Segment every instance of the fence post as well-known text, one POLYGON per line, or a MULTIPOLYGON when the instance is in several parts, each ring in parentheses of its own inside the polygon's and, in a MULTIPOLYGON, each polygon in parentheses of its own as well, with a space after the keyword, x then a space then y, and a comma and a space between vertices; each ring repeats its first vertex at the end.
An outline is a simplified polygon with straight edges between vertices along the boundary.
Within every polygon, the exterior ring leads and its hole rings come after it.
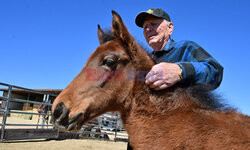
POLYGON ((117 124, 118 120, 118 114, 116 112, 115 117, 116 115, 116 120, 115 124, 116 122, 115 129, 115 136, 114 140, 116 143, 117 134, 118 122, 117 124))
POLYGON ((8 88, 7 100, 5 104, 4 114, 2 122, 1 135, 1 142, 5 141, 4 140, 5 126, 9 111, 9 104, 11 99, 12 87, 10 84, 8 88))
MULTIPOLYGON (((49 110, 50 106, 50 102, 51 103, 50 99, 50 95, 48 93, 47 96, 47 105, 46 103, 47 107, 46 117, 47 121, 46 119, 47 129, 48 127, 48 125, 50 121, 50 117, 49 112, 50 108, 49 110)), ((51 117, 52 117, 52 116, 51 115, 51 117)))
MULTIPOLYGON (((41 109, 43 109, 42 119, 41 123, 42 121, 42 126, 39 128, 44 128, 43 124, 44 126, 44 108, 41 109)), ((43 99, 43 103, 46 103, 47 94, 44 94, 43 99)), ((43 105, 46 105, 44 104, 40 104, 42 105, 43 108, 43 105)), ((40 119, 40 118, 39 117, 39 119, 40 119)))

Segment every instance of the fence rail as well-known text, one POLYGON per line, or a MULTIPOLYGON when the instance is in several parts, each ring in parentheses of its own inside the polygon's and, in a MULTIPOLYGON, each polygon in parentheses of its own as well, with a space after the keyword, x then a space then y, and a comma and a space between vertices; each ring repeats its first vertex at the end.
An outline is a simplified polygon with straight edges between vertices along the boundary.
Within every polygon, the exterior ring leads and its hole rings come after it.
MULTIPOLYGON (((2 113, 2 123, 0 120, 1 133, 0 142, 11 140, 28 139, 49 138, 53 138, 61 136, 62 134, 67 135, 70 133, 63 133, 56 130, 49 120, 51 120, 51 108, 53 100, 56 98, 57 94, 25 88, 23 87, 12 85, 0 82, 0 86, 5 88, 2 96, 0 96, 0 116, 2 113), (15 114, 19 115, 23 115, 34 116, 38 116, 38 120, 37 123, 28 124, 22 123, 8 123, 6 119, 15 114), (46 107, 46 111, 40 112, 33 112, 27 111, 28 104, 34 104, 46 107), (10 110, 10 103, 15 103, 22 104, 24 108, 26 103, 26 111, 22 109, 23 110, 10 110), (20 92, 20 90, 24 91, 28 93, 28 98, 25 99, 17 98, 13 95, 18 91, 20 92), (30 93, 34 94, 38 94, 44 98, 38 101, 29 99, 30 93), (33 129, 19 129, 22 127, 33 127, 33 129), (18 129, 6 129, 9 127, 13 127, 14 125, 18 129), (13 134, 12 132, 17 133, 19 134, 13 134), (40 123, 40 119, 42 120, 40 123)), ((104 114, 96 118, 92 121, 83 126, 83 127, 77 134, 81 136, 84 135, 90 136, 90 134, 99 135, 99 136, 103 135, 107 135, 114 136, 114 140, 121 138, 127 138, 127 134, 122 127, 120 116, 117 114, 104 114), (103 131, 101 132, 97 130, 103 131)))

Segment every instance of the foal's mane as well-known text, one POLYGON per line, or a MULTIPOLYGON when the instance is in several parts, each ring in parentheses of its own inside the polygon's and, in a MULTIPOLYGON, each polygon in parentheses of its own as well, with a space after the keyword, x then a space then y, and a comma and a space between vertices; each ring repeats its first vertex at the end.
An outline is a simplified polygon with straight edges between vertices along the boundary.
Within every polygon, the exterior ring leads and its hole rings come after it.
POLYGON ((232 111, 236 109, 232 107, 231 107, 227 104, 224 101, 224 100, 220 94, 219 94, 215 91, 211 91, 211 89, 209 86, 205 85, 193 85, 189 87, 184 87, 184 88, 189 95, 194 98, 196 102, 198 102, 200 107, 204 109, 215 111, 232 111))
MULTIPOLYGON (((231 111, 235 111, 235 108, 233 108, 227 105, 224 101, 221 96, 214 91, 211 91, 212 85, 211 87, 207 85, 184 85, 178 84, 174 86, 160 91, 155 91, 151 90, 152 93, 157 95, 158 94, 166 92, 176 92, 180 91, 186 94, 184 95, 190 98, 187 100, 193 100, 200 109, 208 110, 213 111, 222 111, 226 112, 231 111), (175 90, 178 89, 180 90, 175 90)), ((105 30, 105 35, 103 38, 104 43, 110 41, 115 40, 115 36, 112 34, 111 30, 105 30)), ((149 57, 155 62, 152 58, 151 55, 151 53, 140 45, 142 51, 143 50, 149 55, 144 55, 144 57, 149 57)))

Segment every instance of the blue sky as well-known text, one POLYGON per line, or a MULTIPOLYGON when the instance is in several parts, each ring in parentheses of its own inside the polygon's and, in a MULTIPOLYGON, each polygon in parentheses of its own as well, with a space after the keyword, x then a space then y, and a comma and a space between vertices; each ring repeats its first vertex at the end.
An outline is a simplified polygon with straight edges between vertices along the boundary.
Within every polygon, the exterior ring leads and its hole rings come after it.
POLYGON ((198 43, 223 65, 224 69, 224 75, 222 83, 218 91, 229 104, 237 108, 244 113, 250 115, 250 81, 249 77, 250 73, 250 45, 250 16, 250 1, 246 0, 188 0, 160 0, 128 0, 124 1, 102 0, 91 0, 87 1, 81 0, 0 0, 0 53, 1 59, 0 82, 12 84, 29 88, 61 89, 66 87, 70 82, 80 71, 84 65, 88 57, 99 44, 97 37, 97 24, 104 28, 110 28, 112 19, 111 10, 115 10, 120 14, 132 35, 141 43, 147 46, 143 37, 142 30, 135 25, 134 20, 138 12, 146 10, 150 8, 161 8, 168 12, 174 24, 174 33, 172 37, 175 41, 186 40, 191 40, 198 43))

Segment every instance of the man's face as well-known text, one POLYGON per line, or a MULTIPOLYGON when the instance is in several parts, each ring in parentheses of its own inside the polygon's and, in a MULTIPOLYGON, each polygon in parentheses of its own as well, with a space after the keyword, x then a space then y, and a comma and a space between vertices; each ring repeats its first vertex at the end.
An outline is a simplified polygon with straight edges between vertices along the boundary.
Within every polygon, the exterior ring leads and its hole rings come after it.
POLYGON ((148 16, 145 20, 143 24, 144 34, 144 36, 147 42, 151 47, 159 45, 159 46, 165 42, 163 41, 168 41, 173 30, 172 29, 174 28, 171 28, 172 23, 170 23, 170 27, 164 19, 151 16, 148 16))

